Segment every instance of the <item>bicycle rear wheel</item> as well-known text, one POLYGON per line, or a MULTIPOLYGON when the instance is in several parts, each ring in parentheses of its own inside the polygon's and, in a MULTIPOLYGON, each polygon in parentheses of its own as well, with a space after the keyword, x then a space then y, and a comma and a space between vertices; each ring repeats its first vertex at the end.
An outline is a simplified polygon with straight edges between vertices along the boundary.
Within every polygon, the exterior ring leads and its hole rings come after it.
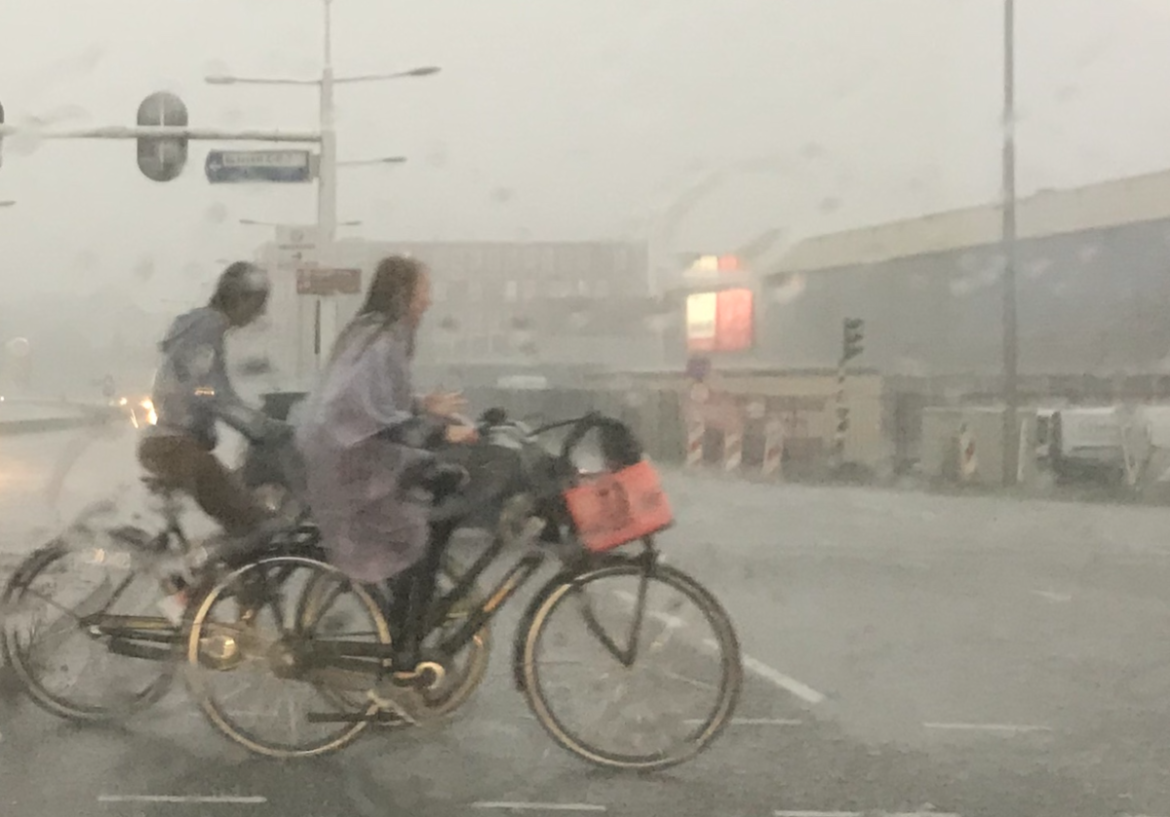
POLYGON ((354 706, 339 690, 365 692, 373 688, 383 663, 375 659, 356 671, 317 666, 311 649, 316 638, 390 644, 389 626, 371 595, 328 564, 304 557, 276 556, 242 567, 215 586, 191 612, 186 661, 188 687, 209 720, 225 736, 256 754, 278 758, 310 757, 339 750, 356 738, 375 715, 378 707, 371 702, 354 706), (322 714, 333 720, 315 724, 309 715, 322 714))
POLYGON ((0 598, 3 622, 0 646, 4 658, 35 704, 58 717, 81 722, 103 722, 123 719, 158 702, 169 690, 174 674, 178 631, 155 607, 163 594, 156 578, 133 570, 133 554, 106 541, 86 547, 58 539, 32 553, 9 579, 0 598), (153 644, 126 644, 93 629, 111 616, 134 616, 134 628, 151 632, 153 644), (124 654, 128 646, 138 646, 141 657, 124 654))
POLYGON ((739 644, 730 618, 716 599, 692 578, 669 566, 622 559, 558 583, 546 591, 533 614, 524 640, 521 669, 527 701, 538 721, 559 745, 588 761, 604 767, 644 771, 667 768, 690 759, 707 747, 723 730, 736 707, 743 679, 739 644), (561 658, 553 655, 575 641, 577 658, 561 658), (583 704, 592 710, 592 718, 572 712, 583 704), (670 600, 665 610, 651 609, 655 601, 670 600), (559 691, 576 685, 576 690, 564 695, 559 691), (633 690, 633 700, 618 701, 633 690), (596 701, 589 692, 601 693, 596 701))

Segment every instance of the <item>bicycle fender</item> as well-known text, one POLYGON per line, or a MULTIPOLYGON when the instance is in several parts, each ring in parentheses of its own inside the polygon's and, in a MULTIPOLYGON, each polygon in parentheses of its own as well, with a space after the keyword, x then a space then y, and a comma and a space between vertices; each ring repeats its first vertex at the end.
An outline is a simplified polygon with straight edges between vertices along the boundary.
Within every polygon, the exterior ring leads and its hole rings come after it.
POLYGON ((31 576, 38 572, 48 563, 60 557, 67 549, 67 544, 61 539, 54 539, 36 550, 22 561, 10 578, 8 583, 8 587, 17 587, 27 582, 31 576))

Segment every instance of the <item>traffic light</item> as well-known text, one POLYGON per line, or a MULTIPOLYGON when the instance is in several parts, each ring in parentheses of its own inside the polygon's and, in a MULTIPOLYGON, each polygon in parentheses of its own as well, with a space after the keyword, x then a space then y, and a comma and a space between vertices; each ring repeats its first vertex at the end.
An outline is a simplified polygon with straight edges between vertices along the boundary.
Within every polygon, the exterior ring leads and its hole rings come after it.
POLYGON ((857 318, 847 318, 844 322, 844 345, 843 362, 847 362, 861 355, 863 351, 862 342, 863 338, 864 320, 857 318))
MULTIPOLYGON (((188 143, 187 138, 157 138, 146 137, 137 139, 137 159, 139 168, 146 177, 157 182, 166 182, 176 179, 182 172, 187 161, 188 143)), ((180 98, 168 92, 156 92, 146 97, 138 107, 137 122, 138 126, 160 126, 185 127, 189 124, 186 106, 180 98)))

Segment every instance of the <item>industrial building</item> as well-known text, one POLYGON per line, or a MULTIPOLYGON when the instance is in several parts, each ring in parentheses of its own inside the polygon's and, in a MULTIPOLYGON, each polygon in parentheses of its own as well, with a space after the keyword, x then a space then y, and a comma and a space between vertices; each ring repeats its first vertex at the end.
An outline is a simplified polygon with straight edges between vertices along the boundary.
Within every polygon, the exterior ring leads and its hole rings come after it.
MULTIPOLYGON (((1002 389, 1002 215, 998 203, 815 237, 798 244, 780 258, 745 269, 743 264, 706 261, 683 275, 671 296, 678 319, 672 324, 667 372, 683 372, 689 356, 702 355, 746 393, 790 392, 799 383, 809 394, 790 394, 792 428, 828 428, 844 318, 865 320, 864 352, 856 364, 881 378, 882 421, 868 433, 885 441, 895 459, 914 459, 921 434, 921 411, 928 405, 994 403, 1002 389), (734 319, 715 320, 717 291, 721 300, 738 302, 734 319)), ((1046 190, 1021 200, 1018 209, 1017 285, 1021 392, 1025 401, 1092 403, 1170 398, 1170 171, 1066 190, 1046 190)))
POLYGON ((559 382, 618 360, 623 365, 647 366, 661 362, 661 347, 650 340, 651 331, 643 319, 648 301, 646 248, 643 244, 620 242, 434 242, 343 240, 322 251, 316 261, 321 267, 361 270, 361 292, 320 297, 296 293, 296 269, 281 269, 275 242, 261 247, 257 257, 273 271, 277 289, 273 297, 272 356, 284 356, 284 369, 297 371, 301 382, 312 373, 320 350, 326 355, 338 330, 356 312, 377 262, 389 254, 407 254, 423 260, 431 269, 434 305, 421 334, 417 365, 420 378, 461 386, 494 384, 502 378, 533 377, 559 382))

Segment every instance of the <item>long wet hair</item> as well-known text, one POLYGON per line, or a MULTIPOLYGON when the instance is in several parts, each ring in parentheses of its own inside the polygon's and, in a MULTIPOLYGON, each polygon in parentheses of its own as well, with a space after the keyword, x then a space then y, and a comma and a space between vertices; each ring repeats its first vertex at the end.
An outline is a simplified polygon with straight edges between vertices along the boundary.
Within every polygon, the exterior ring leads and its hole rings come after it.
POLYGON ((394 255, 382 259, 377 266, 363 305, 339 336, 332 352, 331 359, 335 359, 348 344, 355 331, 376 321, 381 324, 381 331, 373 333, 368 342, 372 343, 381 333, 396 327, 406 333, 407 352, 410 357, 414 355, 416 328, 409 321, 409 312, 420 280, 425 271, 425 266, 417 259, 401 255, 394 255))

